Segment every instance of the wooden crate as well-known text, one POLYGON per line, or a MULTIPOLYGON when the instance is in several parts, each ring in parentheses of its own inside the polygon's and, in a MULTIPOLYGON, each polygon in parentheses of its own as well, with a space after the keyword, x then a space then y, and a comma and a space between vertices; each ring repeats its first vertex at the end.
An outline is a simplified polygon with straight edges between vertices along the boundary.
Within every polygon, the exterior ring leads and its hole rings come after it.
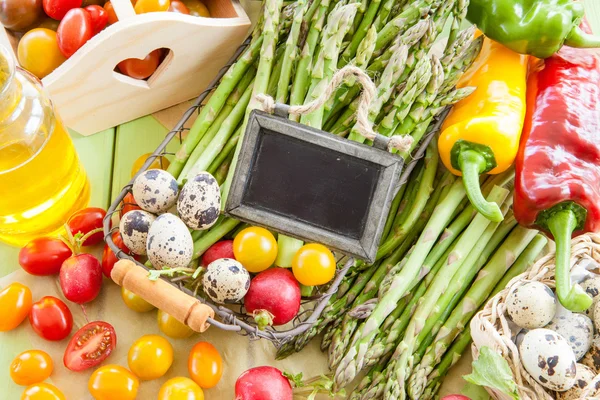
POLYGON ((211 14, 211 18, 197 17, 170 12, 161 12, 136 15, 130 0, 111 0, 120 21, 109 26, 89 41, 61 66, 42 80, 61 116, 68 127, 86 136, 161 110, 198 96, 247 36, 251 22, 238 0, 204 0, 211 14), (118 63, 128 58, 143 58, 152 51, 160 48, 170 50, 155 73, 148 80, 138 80, 116 72, 115 68, 118 63))

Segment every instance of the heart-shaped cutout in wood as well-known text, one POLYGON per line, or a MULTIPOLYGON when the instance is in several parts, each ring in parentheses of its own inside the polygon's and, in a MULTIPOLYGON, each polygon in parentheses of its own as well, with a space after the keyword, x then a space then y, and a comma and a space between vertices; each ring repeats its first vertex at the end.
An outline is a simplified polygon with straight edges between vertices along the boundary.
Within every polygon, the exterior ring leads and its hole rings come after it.
POLYGON ((118 63, 114 70, 119 79, 140 81, 144 82, 150 86, 152 81, 169 65, 173 58, 173 51, 165 48, 160 48, 150 52, 144 59, 132 58, 126 59, 118 63))

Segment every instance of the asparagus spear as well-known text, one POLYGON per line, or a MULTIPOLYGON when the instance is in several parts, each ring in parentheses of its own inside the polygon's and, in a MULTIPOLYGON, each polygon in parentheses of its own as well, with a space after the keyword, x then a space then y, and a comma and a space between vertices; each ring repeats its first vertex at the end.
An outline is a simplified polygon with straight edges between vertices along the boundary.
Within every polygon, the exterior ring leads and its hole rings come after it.
POLYGON ((400 187, 400 188, 396 194, 391 204, 387 219, 382 233, 381 240, 382 242, 386 239, 392 228, 393 223, 396 215, 400 210, 403 201, 405 201, 404 195, 407 187, 406 183, 400 187))
MULTIPOLYGON (((214 172, 214 176, 216 181, 220 186, 224 182, 227 176, 234 154, 232 150, 228 155, 214 172)), ((194 241, 195 241, 201 237, 193 237, 194 241)), ((205 233, 207 231, 194 231, 197 232, 201 232, 205 233)))
MULTIPOLYGON (((356 55, 360 44, 367 34, 368 30, 372 25, 373 21, 379 10, 381 4, 381 0, 371 0, 362 20, 361 19, 360 24, 354 32, 351 41, 342 54, 338 63, 338 68, 341 68, 349 63, 352 58, 356 55)), ((359 7, 359 14, 361 11, 359 7)))
MULTIPOLYGON (((239 139, 241 132, 241 124, 234 133, 229 139, 219 154, 215 159, 210 165, 207 170, 208 173, 214 174, 224 162, 227 159, 231 160, 239 139)), ((220 185, 223 182, 219 182, 220 185)))

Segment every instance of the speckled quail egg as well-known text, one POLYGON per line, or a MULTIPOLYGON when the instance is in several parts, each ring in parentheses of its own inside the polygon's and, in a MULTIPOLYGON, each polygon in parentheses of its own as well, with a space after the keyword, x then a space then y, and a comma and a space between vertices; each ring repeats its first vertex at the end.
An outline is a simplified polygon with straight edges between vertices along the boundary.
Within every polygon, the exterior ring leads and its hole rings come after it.
POLYGON ((172 214, 167 213, 159 216, 151 226, 148 235, 147 244, 146 248, 148 257, 153 266, 158 269, 185 267, 191 262, 193 253, 193 240, 189 230, 179 218, 172 214))
POLYGON ((177 211, 180 217, 189 228, 197 230, 204 230, 209 228, 215 224, 219 216, 221 203, 221 197, 219 185, 215 178, 207 172, 202 172, 186 183, 181 191, 177 204, 177 211))
MULTIPOLYGON (((586 366, 582 364, 576 364, 576 382, 574 386, 570 389, 566 391, 557 393, 556 400, 579 400, 587 386, 592 382, 596 375, 591 369, 586 366)), ((596 386, 596 391, 600 386, 600 381, 596 386)))
POLYGON ((132 210, 123 215, 119 225, 119 229, 125 246, 134 253, 140 255, 146 255, 146 246, 148 234, 151 225, 156 220, 156 216, 148 212, 140 210, 132 210))
POLYGON ((590 348, 583 358, 582 357, 581 363, 589 367, 597 373, 600 373, 600 335, 596 335, 593 340, 590 348))
POLYGON ((587 294, 591 296, 593 300, 592 306, 585 311, 586 315, 593 319, 594 317, 594 309, 596 304, 600 298, 600 276, 595 276, 588 279, 581 283, 581 287, 585 290, 587 294))
POLYGON ((218 259, 209 264, 202 280, 204 292, 215 302, 220 304, 240 302, 246 294, 250 286, 250 276, 247 270, 237 260, 227 258, 218 259))
POLYGON ((132 189, 133 196, 137 204, 144 210, 157 214, 165 213, 176 203, 179 190, 176 179, 169 173, 163 170, 157 169, 152 169, 144 172, 135 179, 132 189))
POLYGON ((553 292, 549 287, 539 282, 527 282, 511 291, 507 297, 506 302, 507 312, 512 321, 521 328, 531 329, 544 327, 552 320, 556 313, 557 306, 557 302, 553 292))
POLYGON ((562 335, 569 343, 575 355, 576 360, 580 360, 587 352, 590 348, 593 340, 594 331, 591 319, 585 315, 576 313, 559 313, 545 328, 552 330, 562 335))
POLYGON ((596 330, 600 332, 600 300, 592 305, 593 309, 593 317, 592 319, 596 330))
POLYGON ((525 335, 519 348, 520 356, 523 365, 529 374, 539 383, 543 386, 549 389, 562 392, 567 390, 574 386, 576 374, 576 363, 575 356, 568 343, 561 335, 548 329, 537 329, 531 330, 525 335))

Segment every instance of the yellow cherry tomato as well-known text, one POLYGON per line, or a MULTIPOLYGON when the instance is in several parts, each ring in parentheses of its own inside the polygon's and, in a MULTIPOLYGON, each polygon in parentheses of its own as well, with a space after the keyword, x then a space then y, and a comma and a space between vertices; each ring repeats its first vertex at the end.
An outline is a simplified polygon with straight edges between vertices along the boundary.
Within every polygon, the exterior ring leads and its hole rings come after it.
POLYGON ((118 365, 107 365, 97 369, 91 376, 88 383, 88 389, 93 397, 97 400, 135 400, 138 391, 139 381, 130 371, 125 368, 118 365))
POLYGON ((176 377, 165 382, 160 389, 158 396, 158 400, 204 400, 204 395, 202 389, 191 379, 184 377, 176 377))
POLYGON ((66 59, 61 52, 58 46, 56 32, 45 28, 37 28, 31 30, 24 35, 19 42, 18 47, 18 60, 21 66, 40 79, 48 75, 62 64, 66 59))
POLYGON ((140 14, 152 12, 165 12, 169 10, 170 4, 170 0, 138 0, 135 5, 135 10, 136 14, 140 14))
POLYGON ((46 383, 37 383, 26 388, 24 392, 22 393, 21 400, 66 400, 66 398, 62 392, 57 388, 53 385, 46 383))
POLYGON ((184 0, 182 1, 189 10, 190 11, 190 15, 194 16, 205 17, 210 18, 210 13, 207 7, 199 0, 184 0))
MULTIPOLYGON (((166 157, 160 156, 161 157, 156 157, 150 165, 148 169, 161 169, 165 170, 169 167, 170 163, 166 157)), ((133 178, 137 172, 141 169, 143 165, 146 161, 153 153, 147 153, 137 158, 132 167, 131 172, 131 177, 133 178)))
POLYGON ((29 350, 18 355, 12 362, 10 366, 10 375, 13 381, 18 385, 27 386, 44 381, 46 379, 52 374, 53 368, 53 362, 51 358, 46 352, 39 350, 29 350))
POLYGON ((331 251, 323 245, 314 243, 302 246, 295 255, 292 261, 292 270, 295 277, 301 284, 308 286, 322 285, 332 280, 335 274, 336 268, 336 261, 331 251))
POLYGON ((174 338, 180 339, 187 338, 193 335, 195 332, 190 328, 162 310, 159 309, 157 319, 159 328, 163 333, 169 337, 174 338))
POLYGON ((165 375, 168 370, 171 366, 173 362, 173 348, 168 340, 158 335, 145 335, 134 342, 128 353, 128 367, 141 381, 157 379, 165 375))
POLYGON ((257 273, 267 269, 274 263, 277 256, 278 250, 277 242, 271 232, 261 227, 249 227, 238 233, 233 242, 233 250, 235 258, 250 272, 257 273))
POLYGON ((188 360, 188 371, 192 379, 202 388, 208 389, 217 385, 221 378, 222 374, 222 359, 217 349, 211 344, 207 342, 199 342, 191 350, 188 360))
POLYGON ((32 307, 32 295, 30 289, 26 286, 16 282, 8 286, 0 292, 0 331, 8 331, 17 328, 29 314, 32 307))
POLYGON ((121 289, 121 295, 124 302, 127 307, 134 311, 141 313, 152 311, 156 308, 151 304, 139 296, 128 290, 123 287, 121 289))

